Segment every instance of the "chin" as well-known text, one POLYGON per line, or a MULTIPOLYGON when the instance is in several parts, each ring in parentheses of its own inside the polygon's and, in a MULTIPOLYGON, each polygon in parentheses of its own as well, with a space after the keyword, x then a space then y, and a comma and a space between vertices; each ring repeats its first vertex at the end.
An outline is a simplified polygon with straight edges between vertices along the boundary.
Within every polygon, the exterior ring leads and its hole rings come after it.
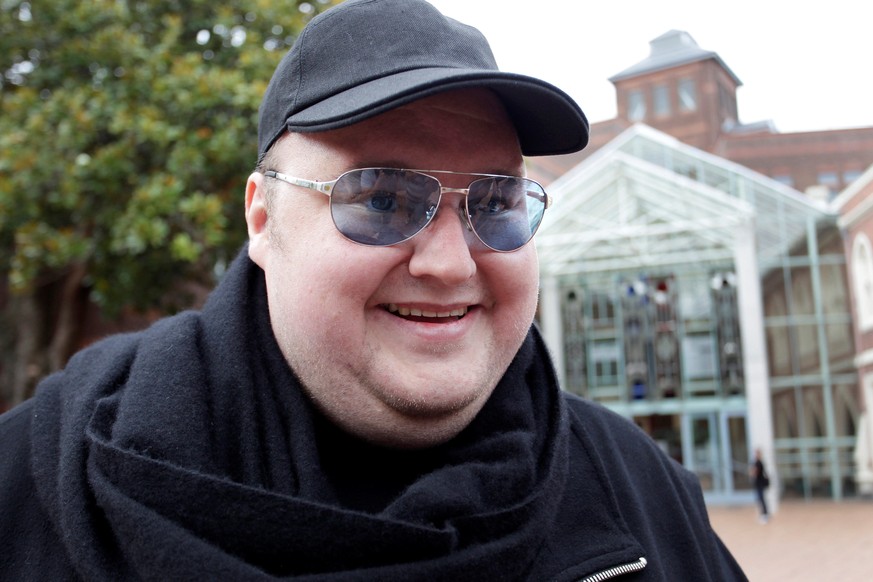
POLYGON ((339 425, 352 434, 366 441, 385 447, 400 449, 421 449, 439 445, 451 440, 469 425, 481 409, 487 398, 471 401, 464 407, 456 407, 448 412, 444 410, 438 413, 433 410, 424 411, 420 410, 415 414, 404 413, 393 409, 389 410, 384 409, 372 415, 355 417, 348 420, 334 419, 339 425))

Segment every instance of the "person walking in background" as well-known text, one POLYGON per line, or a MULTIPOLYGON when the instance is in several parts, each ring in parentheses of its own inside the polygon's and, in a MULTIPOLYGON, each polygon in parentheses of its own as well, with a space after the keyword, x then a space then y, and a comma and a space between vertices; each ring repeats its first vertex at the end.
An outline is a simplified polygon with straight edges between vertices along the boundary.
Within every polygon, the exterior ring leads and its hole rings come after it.
POLYGON ((766 524, 769 520, 769 514, 765 496, 765 492, 770 483, 766 469, 762 459, 762 453, 760 449, 756 449, 755 458, 750 468, 750 475, 752 479, 760 509, 759 521, 766 524))

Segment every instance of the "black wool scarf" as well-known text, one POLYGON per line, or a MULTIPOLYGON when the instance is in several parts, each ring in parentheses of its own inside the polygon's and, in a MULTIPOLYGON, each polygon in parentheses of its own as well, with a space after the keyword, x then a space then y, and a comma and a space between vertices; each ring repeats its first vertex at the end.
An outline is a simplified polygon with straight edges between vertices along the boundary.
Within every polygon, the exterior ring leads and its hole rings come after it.
POLYGON ((113 337, 78 354, 64 371, 45 380, 38 393, 33 424, 33 472, 40 496, 78 573, 86 580, 262 580, 291 578, 305 580, 522 580, 539 552, 562 498, 567 472, 567 416, 542 339, 533 328, 492 396, 474 422, 448 444, 413 454, 366 445, 332 427, 311 405, 278 348, 270 327, 263 272, 249 260, 245 248, 202 310, 162 320, 144 332, 113 337))

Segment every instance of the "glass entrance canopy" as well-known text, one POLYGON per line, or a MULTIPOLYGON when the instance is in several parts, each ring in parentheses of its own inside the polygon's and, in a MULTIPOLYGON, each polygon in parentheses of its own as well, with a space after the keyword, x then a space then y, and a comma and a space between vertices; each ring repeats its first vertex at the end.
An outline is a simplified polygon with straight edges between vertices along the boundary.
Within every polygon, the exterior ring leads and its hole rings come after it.
POLYGON ((549 186, 555 200, 536 238, 541 270, 540 322, 555 357, 565 388, 601 402, 637 422, 673 456, 698 473, 711 499, 734 499, 748 494, 748 480, 743 477, 753 449, 759 447, 778 469, 784 494, 841 496, 851 485, 851 457, 858 406, 847 387, 855 383, 851 324, 845 291, 845 262, 835 216, 826 205, 744 167, 689 146, 644 125, 637 124, 549 186))

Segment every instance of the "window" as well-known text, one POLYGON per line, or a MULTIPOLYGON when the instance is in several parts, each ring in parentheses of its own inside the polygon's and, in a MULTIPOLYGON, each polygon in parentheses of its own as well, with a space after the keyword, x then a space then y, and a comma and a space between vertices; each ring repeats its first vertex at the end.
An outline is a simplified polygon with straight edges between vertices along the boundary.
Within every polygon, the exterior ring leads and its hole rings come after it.
POLYGON ((873 327, 873 251, 869 238, 864 234, 856 234, 853 245, 851 269, 858 323, 861 331, 866 331, 873 327))
POLYGON ((658 116, 665 116, 670 114, 670 99, 669 88, 665 85, 659 85, 654 88, 653 98, 654 100, 654 113, 658 116))
POLYGON ((613 328, 615 324, 614 320, 615 314, 615 310, 613 300, 610 296, 602 293, 592 293, 591 298, 592 322, 593 327, 598 329, 607 328, 613 328))
POLYGON ((819 184, 828 186, 832 188, 839 185, 839 177, 836 171, 822 171, 818 173, 817 180, 819 184))
POLYGON ((729 122, 731 124, 736 122, 736 104, 734 94, 728 89, 722 85, 718 85, 719 109, 720 115, 725 122, 729 122))
POLYGON ((591 346, 591 358, 594 370, 594 382, 595 386, 610 386, 618 384, 618 374, 619 346, 615 340, 594 341, 591 346))
POLYGON ((773 175, 773 179, 785 185, 790 187, 794 187, 794 182, 792 176, 787 174, 773 175))
POLYGON ((716 345, 713 337, 709 334, 695 334, 682 337, 682 356, 685 367, 685 379, 690 380, 700 380, 705 379, 710 380, 716 378, 716 345))
POLYGON ((645 96, 641 90, 636 90, 628 92, 628 120, 632 122, 644 120, 646 113, 646 107, 645 96))
POLYGON ((681 111, 695 111, 697 107, 696 87, 693 79, 683 79, 679 81, 678 89, 679 107, 681 111))
POLYGON ((839 173, 835 171, 820 171, 817 176, 818 185, 826 186, 828 190, 828 199, 834 198, 840 186, 840 180, 839 173))
POLYGON ((862 171, 858 170, 848 170, 843 173, 843 182, 848 185, 858 179, 862 175, 862 171))

